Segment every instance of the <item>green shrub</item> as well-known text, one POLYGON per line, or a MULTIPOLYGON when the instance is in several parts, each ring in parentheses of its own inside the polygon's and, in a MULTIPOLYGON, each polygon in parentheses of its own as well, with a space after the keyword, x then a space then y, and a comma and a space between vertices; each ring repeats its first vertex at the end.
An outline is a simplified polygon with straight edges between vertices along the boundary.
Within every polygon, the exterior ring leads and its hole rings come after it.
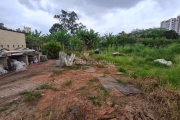
POLYGON ((119 70, 117 71, 122 72, 126 72, 126 69, 122 67, 121 67, 117 69, 119 70))
POLYGON ((49 57, 47 58, 53 59, 57 59, 59 55, 60 49, 61 51, 61 46, 59 42, 53 41, 49 41, 51 42, 44 43, 43 46, 43 54, 45 54, 49 57))

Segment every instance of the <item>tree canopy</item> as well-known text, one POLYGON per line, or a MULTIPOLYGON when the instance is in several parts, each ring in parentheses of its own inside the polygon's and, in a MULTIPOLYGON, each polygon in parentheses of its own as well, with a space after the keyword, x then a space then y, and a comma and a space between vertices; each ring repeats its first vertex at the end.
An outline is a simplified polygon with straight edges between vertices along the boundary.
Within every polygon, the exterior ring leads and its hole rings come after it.
POLYGON ((59 23, 57 23, 53 24, 53 25, 50 29, 49 31, 50 33, 57 32, 61 29, 63 29, 67 31, 71 34, 75 34, 77 29, 83 29, 86 27, 81 23, 77 23, 77 20, 79 20, 79 18, 77 14, 73 11, 68 13, 67 11, 63 10, 61 10, 61 14, 55 15, 54 14, 54 18, 59 20, 59 23))

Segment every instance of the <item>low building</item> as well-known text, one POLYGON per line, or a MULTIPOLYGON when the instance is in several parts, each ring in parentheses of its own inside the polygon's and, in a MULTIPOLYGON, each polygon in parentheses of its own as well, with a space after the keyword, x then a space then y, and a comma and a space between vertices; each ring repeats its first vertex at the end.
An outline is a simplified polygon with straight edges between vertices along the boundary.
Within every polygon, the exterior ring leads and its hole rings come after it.
POLYGON ((36 63, 40 61, 40 56, 41 54, 32 49, 26 48, 25 33, 21 32, 19 32, 8 30, 0 29, 0 65, 5 67, 7 70, 11 71, 12 69, 10 64, 10 60, 12 64, 14 61, 21 61, 27 65, 32 64, 35 62, 36 63))
POLYGON ((0 29, 0 49, 7 48, 5 49, 13 50, 17 48, 22 48, 20 47, 25 48, 26 48, 25 33, 21 32, 19 32, 8 30, 0 29))

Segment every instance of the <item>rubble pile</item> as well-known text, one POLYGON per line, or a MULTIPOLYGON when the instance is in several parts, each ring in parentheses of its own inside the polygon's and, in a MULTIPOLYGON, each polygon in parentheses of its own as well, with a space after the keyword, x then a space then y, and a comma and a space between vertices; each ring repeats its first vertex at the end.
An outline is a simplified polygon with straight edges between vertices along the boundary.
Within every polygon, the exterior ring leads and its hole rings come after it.
POLYGON ((9 72, 3 68, 5 67, 2 65, 0 65, 0 75, 7 73, 9 72))

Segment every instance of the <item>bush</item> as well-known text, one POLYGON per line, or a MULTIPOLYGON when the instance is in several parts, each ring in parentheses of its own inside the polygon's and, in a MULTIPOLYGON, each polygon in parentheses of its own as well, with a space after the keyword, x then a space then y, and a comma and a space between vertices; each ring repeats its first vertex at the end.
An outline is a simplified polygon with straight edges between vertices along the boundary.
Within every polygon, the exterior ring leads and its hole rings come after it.
POLYGON ((60 49, 61 51, 61 46, 59 42, 53 41, 49 41, 51 42, 44 43, 43 46, 43 54, 45 54, 49 57, 47 58, 56 59, 57 59, 59 55, 60 49))

